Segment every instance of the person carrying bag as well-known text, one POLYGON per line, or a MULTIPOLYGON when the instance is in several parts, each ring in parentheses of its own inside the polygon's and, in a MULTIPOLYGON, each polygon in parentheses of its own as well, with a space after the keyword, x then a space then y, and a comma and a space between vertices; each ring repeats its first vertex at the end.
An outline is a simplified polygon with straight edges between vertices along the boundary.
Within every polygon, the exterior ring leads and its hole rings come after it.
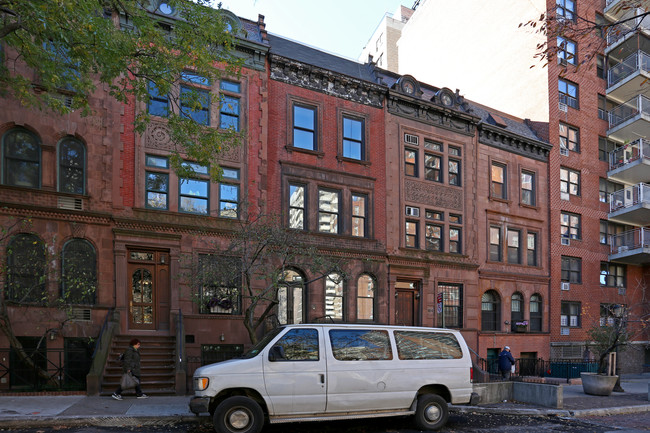
POLYGON ((136 337, 130 341, 129 346, 121 357, 123 374, 121 378, 120 385, 111 397, 117 400, 122 400, 122 391, 128 389, 135 388, 137 398, 148 398, 148 396, 142 392, 140 384, 140 355, 139 350, 141 343, 136 337))

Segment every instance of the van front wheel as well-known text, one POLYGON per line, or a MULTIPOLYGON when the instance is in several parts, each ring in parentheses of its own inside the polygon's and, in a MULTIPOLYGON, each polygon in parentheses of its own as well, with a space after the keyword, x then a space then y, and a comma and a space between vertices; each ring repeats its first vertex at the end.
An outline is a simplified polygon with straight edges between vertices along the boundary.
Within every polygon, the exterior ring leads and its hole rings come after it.
POLYGON ((415 418, 416 425, 423 430, 436 430, 444 426, 448 418, 448 405, 444 398, 436 394, 425 394, 418 397, 417 408, 415 418))
POLYGON ((238 396, 234 396, 226 399, 218 405, 215 410, 213 420, 216 433, 259 433, 263 427, 264 419, 264 415, 262 410, 258 403, 248 397, 238 396))

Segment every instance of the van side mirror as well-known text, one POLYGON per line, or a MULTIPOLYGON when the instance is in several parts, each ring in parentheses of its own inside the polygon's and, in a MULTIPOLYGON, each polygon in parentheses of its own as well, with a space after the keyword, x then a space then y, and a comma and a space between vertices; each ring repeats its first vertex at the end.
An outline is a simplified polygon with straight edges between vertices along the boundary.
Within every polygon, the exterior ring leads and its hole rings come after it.
POLYGON ((274 361, 285 360, 284 350, 282 346, 276 345, 270 349, 269 354, 269 361, 274 361))

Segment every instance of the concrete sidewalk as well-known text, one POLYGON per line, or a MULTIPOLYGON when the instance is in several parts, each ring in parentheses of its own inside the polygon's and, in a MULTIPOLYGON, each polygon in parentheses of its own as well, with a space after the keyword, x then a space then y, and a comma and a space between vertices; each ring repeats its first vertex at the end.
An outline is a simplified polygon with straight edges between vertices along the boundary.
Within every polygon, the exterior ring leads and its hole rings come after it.
MULTIPOLYGON (((145 399, 137 399, 133 396, 125 395, 123 401, 117 401, 108 396, 99 397, 77 396, 12 396, 0 395, 0 428, 37 428, 41 427, 90 425, 101 426, 164 425, 186 422, 197 423, 211 420, 207 417, 199 417, 189 412, 188 405, 191 396, 162 396, 145 399)), ((626 393, 615 393, 607 397, 590 396, 583 393, 582 385, 563 385, 564 401, 564 409, 550 409, 535 405, 512 402, 474 406, 452 406, 451 411, 502 413, 535 416, 555 415, 580 417, 589 416, 599 416, 626 413, 650 412, 650 401, 648 401, 648 386, 650 375, 622 378, 622 386, 626 393)))

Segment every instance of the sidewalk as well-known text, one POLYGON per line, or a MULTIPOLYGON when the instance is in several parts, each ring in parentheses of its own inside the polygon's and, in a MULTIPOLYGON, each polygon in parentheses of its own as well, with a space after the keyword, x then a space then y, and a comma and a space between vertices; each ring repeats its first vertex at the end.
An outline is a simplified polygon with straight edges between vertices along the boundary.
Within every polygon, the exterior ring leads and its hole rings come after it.
MULTIPOLYGON (((191 396, 162 396, 145 399, 137 399, 133 396, 125 395, 123 401, 117 401, 108 396, 90 397, 81 395, 67 396, 0 396, 0 428, 37 428, 41 427, 90 425, 99 426, 166 425, 184 422, 198 422, 209 421, 207 417, 199 417, 189 412, 188 403, 191 396)), ((615 393, 607 397, 590 396, 583 393, 581 385, 563 385, 564 409, 551 409, 535 405, 510 402, 489 405, 469 406, 452 406, 451 411, 501 413, 537 416, 553 415, 583 417, 630 413, 650 412, 650 402, 648 396, 649 375, 623 377, 622 386, 626 393, 615 393)))

